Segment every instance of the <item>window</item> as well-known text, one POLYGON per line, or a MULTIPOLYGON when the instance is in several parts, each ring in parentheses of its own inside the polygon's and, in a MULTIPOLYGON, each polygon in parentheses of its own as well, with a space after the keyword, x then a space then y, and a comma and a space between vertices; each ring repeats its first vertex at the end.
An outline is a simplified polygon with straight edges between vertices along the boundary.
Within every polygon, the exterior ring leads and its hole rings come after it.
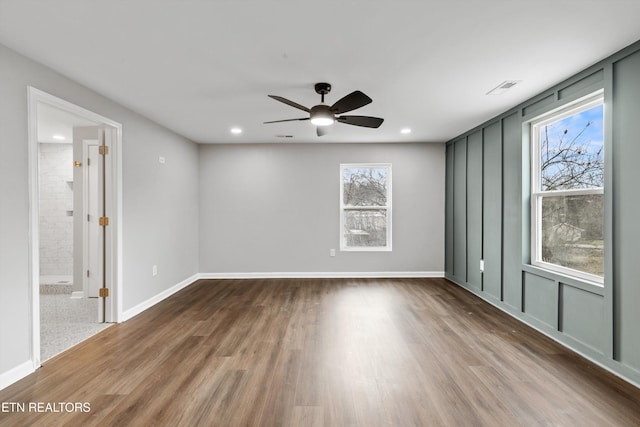
POLYGON ((532 124, 532 213, 531 217, 532 245, 532 264, 579 278, 602 284, 604 277, 604 147, 603 119, 604 115, 603 96, 600 92, 582 101, 562 110, 535 120, 532 124))
POLYGON ((362 251, 391 251, 391 164, 341 164, 341 250, 362 251))

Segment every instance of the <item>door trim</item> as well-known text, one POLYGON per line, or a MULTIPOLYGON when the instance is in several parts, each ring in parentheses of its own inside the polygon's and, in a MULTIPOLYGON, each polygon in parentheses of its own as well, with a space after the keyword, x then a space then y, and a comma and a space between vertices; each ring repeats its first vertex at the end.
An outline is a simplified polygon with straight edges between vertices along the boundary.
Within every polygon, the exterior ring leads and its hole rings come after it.
POLYGON ((28 125, 28 160, 29 190, 29 286, 31 305, 30 321, 31 341, 30 352, 34 370, 41 366, 40 351, 40 308, 39 285, 39 183, 37 125, 37 104, 43 103, 98 123, 114 127, 116 136, 111 148, 111 165, 107 174, 108 178, 106 200, 111 208, 111 218, 107 230, 111 244, 109 251, 110 262, 105 273, 110 277, 111 291, 111 308, 105 313, 107 322, 119 322, 122 317, 122 281, 123 276, 122 265, 122 212, 122 124, 28 85, 27 89, 28 125))

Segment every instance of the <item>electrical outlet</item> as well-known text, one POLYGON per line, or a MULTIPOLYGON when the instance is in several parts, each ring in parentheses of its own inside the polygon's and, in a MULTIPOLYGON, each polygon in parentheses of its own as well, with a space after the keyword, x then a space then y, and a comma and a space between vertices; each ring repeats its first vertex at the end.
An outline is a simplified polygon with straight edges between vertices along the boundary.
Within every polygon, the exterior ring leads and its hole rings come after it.
POLYGON ((335 257, 336 253, 334 248, 331 248, 330 251, 330 257, 335 257))
POLYGON ((158 270, 157 265, 153 265, 152 268, 152 275, 155 276, 158 274, 158 270))

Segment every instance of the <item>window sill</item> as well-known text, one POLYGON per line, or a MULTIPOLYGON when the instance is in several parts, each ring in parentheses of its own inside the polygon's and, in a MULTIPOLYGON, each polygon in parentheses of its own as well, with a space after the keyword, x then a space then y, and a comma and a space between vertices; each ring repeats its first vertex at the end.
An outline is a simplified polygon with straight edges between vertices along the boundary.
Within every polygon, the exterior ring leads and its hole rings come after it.
POLYGON ((381 247, 348 247, 346 248, 340 248, 340 251, 345 252, 391 252, 393 248, 381 247))

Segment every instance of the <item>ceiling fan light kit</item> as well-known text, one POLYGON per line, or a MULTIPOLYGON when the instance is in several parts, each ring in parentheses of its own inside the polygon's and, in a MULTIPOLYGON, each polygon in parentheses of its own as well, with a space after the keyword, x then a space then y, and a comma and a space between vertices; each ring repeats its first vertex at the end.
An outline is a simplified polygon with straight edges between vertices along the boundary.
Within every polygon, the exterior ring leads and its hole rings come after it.
POLYGON ((365 116, 340 115, 362 107, 372 102, 372 99, 360 91, 355 91, 345 96, 329 107, 324 102, 324 96, 329 93, 331 89, 331 85, 327 83, 318 83, 314 86, 316 93, 321 94, 321 103, 310 108, 276 95, 267 95, 271 98, 308 113, 310 117, 280 120, 265 122, 265 124, 282 122, 310 120, 311 123, 317 126, 317 135, 322 136, 327 133, 320 128, 332 125, 335 122, 364 127, 377 128, 383 123, 384 119, 375 117, 365 116))
POLYGON ((310 109, 310 119, 311 123, 317 126, 327 126, 333 124, 335 120, 334 118, 334 114, 330 111, 330 107, 328 105, 320 104, 315 106, 310 109))

